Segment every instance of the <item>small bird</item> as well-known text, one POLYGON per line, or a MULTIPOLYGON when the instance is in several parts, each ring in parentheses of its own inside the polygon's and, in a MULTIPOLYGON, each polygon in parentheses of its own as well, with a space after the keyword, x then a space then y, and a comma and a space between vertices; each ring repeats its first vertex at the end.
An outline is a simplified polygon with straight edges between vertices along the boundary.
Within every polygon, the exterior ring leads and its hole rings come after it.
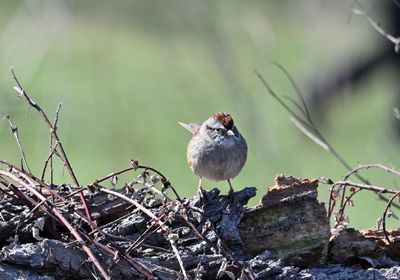
POLYGON ((201 124, 191 123, 178 123, 194 135, 187 146, 187 161, 192 171, 199 177, 198 192, 202 197, 202 177, 216 181, 227 180, 230 188, 229 194, 233 194, 233 189, 230 180, 239 174, 247 159, 247 145, 245 140, 234 125, 233 119, 230 114, 223 112, 217 112, 201 124))

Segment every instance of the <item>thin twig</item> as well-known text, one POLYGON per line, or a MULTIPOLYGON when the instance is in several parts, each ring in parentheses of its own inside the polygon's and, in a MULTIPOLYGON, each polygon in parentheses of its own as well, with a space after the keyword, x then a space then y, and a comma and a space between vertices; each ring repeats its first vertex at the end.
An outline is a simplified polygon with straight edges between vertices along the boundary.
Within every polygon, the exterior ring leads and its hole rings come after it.
MULTIPOLYGON (((195 225, 191 222, 187 216, 188 215, 181 215, 192 231, 196 236, 202 240, 203 240, 212 248, 213 248, 216 252, 220 250, 222 255, 228 260, 232 261, 233 263, 239 267, 242 267, 248 279, 253 280, 255 280, 255 277, 253 273, 250 268, 246 267, 246 265, 242 263, 239 263, 229 249, 224 243, 215 230, 213 230, 218 239, 221 243, 221 247, 220 248, 218 247, 205 236, 201 233, 198 230, 195 225)), ((203 218, 205 218, 204 215, 203 218)))
MULTIPOLYGON (((53 160, 53 156, 54 152, 52 151, 56 151, 56 147, 53 148, 53 138, 50 132, 49 139, 49 144, 50 156, 49 154, 50 160, 50 180, 51 186, 54 182, 54 177, 53 160)), ((53 124, 54 130, 56 131, 58 127, 57 128, 58 123, 60 110, 62 105, 60 102, 56 110, 55 117, 53 124)), ((57 147, 58 143, 58 141, 56 144, 57 147)), ((43 173, 44 175, 44 170, 43 173)))
MULTIPOLYGON (((41 178, 42 182, 44 179, 46 170, 49 163, 50 161, 50 166, 51 174, 50 178, 52 179, 50 181, 52 186, 53 182, 53 157, 52 157, 57 151, 57 147, 59 143, 55 143, 57 144, 52 148, 48 157, 45 162, 42 173, 41 178)), ((49 145, 52 145, 52 141, 51 139, 51 144, 49 145)))
POLYGON ((320 146, 325 150, 329 152, 331 151, 331 147, 325 142, 323 141, 317 136, 309 130, 297 119, 293 117, 290 118, 290 119, 295 126, 305 135, 311 139, 313 141, 320 146))
POLYGON ((378 186, 369 184, 365 184, 357 183, 351 181, 345 180, 339 180, 341 181, 336 181, 332 186, 332 187, 340 185, 347 186, 351 186, 362 189, 373 191, 379 193, 383 193, 394 194, 398 193, 398 191, 393 189, 385 188, 378 186))
MULTIPOLYGON (((288 71, 280 63, 276 62, 272 62, 272 64, 279 68, 286 76, 289 80, 291 84, 299 98, 301 102, 303 107, 299 106, 298 107, 303 114, 307 121, 313 126, 314 126, 313 119, 312 121, 311 115, 301 90, 297 84, 294 80, 294 79, 288 71)), ((297 104, 292 98, 293 103, 297 104)))
MULTIPOLYGON (((152 229, 153 227, 153 223, 150 223, 150 226, 134 241, 125 251, 126 254, 131 253, 129 252, 135 249, 142 244, 145 239, 153 233, 157 231, 161 228, 161 225, 158 225, 156 228, 152 229)), ((165 214, 159 218, 162 219, 165 214)))
POLYGON ((96 240, 91 238, 89 237, 91 236, 85 236, 86 238, 96 246, 102 250, 110 255, 115 257, 118 256, 121 260, 125 261, 128 265, 146 277, 146 279, 151 280, 156 280, 157 278, 153 275, 153 271, 152 271, 134 258, 130 258, 130 257, 125 255, 124 253, 117 250, 116 249, 109 246, 104 245, 96 240))
MULTIPOLYGON (((381 169, 391 174, 399 175, 400 177, 400 171, 392 167, 388 167, 382 164, 378 163, 379 164, 360 164, 358 167, 351 170, 343 177, 343 180, 348 180, 349 177, 353 175, 357 177, 359 180, 360 178, 362 182, 366 184, 370 184, 368 180, 364 179, 358 172, 361 170, 374 168, 377 169, 381 169)), ((382 193, 377 193, 379 199, 383 200, 387 203, 389 199, 381 194, 382 193)), ((396 208, 396 209, 400 209, 400 205, 394 202, 392 202, 392 206, 396 208)))
POLYGON ((95 182, 91 185, 95 185, 96 183, 100 183, 109 179, 113 177, 133 170, 134 172, 138 169, 142 169, 151 171, 159 175, 163 180, 161 183, 168 188, 171 188, 173 191, 178 201, 182 202, 182 201, 175 189, 169 181, 166 176, 156 169, 153 168, 148 166, 141 165, 137 165, 118 171, 114 172, 100 179, 95 180, 95 182))
POLYGON ((103 188, 101 188, 97 189, 101 192, 107 193, 117 197, 126 201, 134 205, 138 208, 144 213, 159 223, 163 223, 161 224, 164 225, 164 222, 161 222, 159 218, 152 212, 148 209, 139 203, 135 200, 128 197, 115 191, 103 188))
POLYGON ((381 169, 389 173, 399 175, 400 177, 400 171, 399 171, 392 167, 388 167, 382 164, 378 164, 380 163, 376 164, 361 164, 356 168, 353 169, 343 177, 343 180, 347 180, 353 175, 357 173, 361 170, 365 169, 369 169, 374 168, 381 169))
POLYGON ((364 16, 375 30, 390 41, 390 42, 394 44, 395 52, 398 53, 400 48, 400 37, 395 37, 386 31, 382 28, 381 28, 379 23, 378 22, 373 20, 366 12, 360 9, 353 9, 353 13, 356 15, 364 16))
POLYGON ((100 188, 99 191, 107 193, 113 195, 122 199, 134 205, 138 208, 144 213, 154 220, 155 223, 159 225, 159 226, 162 231, 167 237, 166 239, 170 242, 171 246, 173 249, 177 259, 179 263, 183 274, 185 278, 183 279, 188 279, 181 259, 179 253, 177 254, 175 251, 174 247, 175 245, 172 238, 171 239, 170 233, 171 231, 167 225, 156 216, 149 210, 133 199, 130 198, 124 195, 114 191, 102 188, 100 188))
POLYGON ((5 179, 4 178, 0 176, 0 183, 4 185, 9 191, 11 191, 11 192, 9 192, 7 190, 0 188, 0 192, 3 193, 3 196, 7 196, 11 197, 15 200, 18 200, 18 197, 13 195, 12 192, 12 191, 10 187, 11 184, 5 179))
MULTIPOLYGON (((106 271, 86 244, 80 235, 64 216, 59 212, 57 208, 51 206, 51 212, 59 219, 61 223, 65 225, 70 232, 72 234, 82 247, 82 248, 88 256, 99 271, 104 279, 110 279, 106 271)), ((22 180, 11 173, 6 171, 0 170, 0 174, 4 176, 8 177, 22 186, 28 190, 34 195, 41 201, 45 201, 45 205, 49 204, 45 197, 38 192, 35 188, 36 188, 35 184, 28 178, 23 178, 28 181, 22 180)))
POLYGON ((66 199, 49 187, 46 183, 35 176, 31 173, 26 172, 26 171, 19 168, 18 167, 3 160, 0 160, 0 164, 3 164, 13 171, 16 171, 19 175, 23 174, 23 175, 28 177, 35 182, 40 185, 40 187, 44 188, 50 193, 54 196, 61 200, 65 200, 66 199))
POLYGON ((385 238, 388 241, 389 245, 392 245, 392 243, 387 233, 386 226, 386 221, 387 213, 390 208, 391 205, 393 201, 396 197, 400 196, 400 192, 395 193, 390 199, 387 204, 384 212, 382 218, 382 227, 385 238))
MULTIPOLYGON (((28 171, 31 173, 25 154, 20 141, 18 131, 18 127, 12 124, 11 119, 9 115, 8 115, 4 117, 8 120, 11 132, 14 136, 16 140, 21 156, 21 163, 22 161, 25 165, 28 171)), ((21 168, 24 169, 23 165, 21 164, 22 165, 21 168)))
POLYGON ((331 186, 329 199, 328 202, 328 217, 330 218, 333 212, 335 205, 335 201, 336 201, 333 197, 333 196, 335 192, 335 186, 331 186))
POLYGON ((344 212, 346 207, 349 203, 355 194, 356 194, 362 190, 363 189, 358 189, 356 190, 349 195, 346 199, 344 203, 339 210, 339 215, 342 216, 344 215, 344 212))
MULTIPOLYGON (((289 99, 295 103, 300 112, 304 118, 300 115, 294 112, 289 105, 284 102, 273 90, 260 73, 255 69, 255 73, 269 93, 291 115, 291 120, 296 126, 302 132, 317 144, 334 156, 341 164, 346 169, 350 172, 354 170, 335 149, 329 143, 314 123, 303 96, 304 96, 292 77, 286 69, 281 65, 277 63, 272 63, 276 66, 284 73, 291 83, 300 99, 301 104, 296 103, 293 99, 289 99)), ((335 188, 332 186, 328 212, 329 217, 330 217, 336 204, 336 200, 332 200, 332 194, 335 188)), ((370 185, 369 181, 362 177, 356 172, 352 173, 362 182, 367 185, 370 185)), ((341 209, 343 206, 346 190, 346 185, 343 185, 342 190, 341 209)), ((377 192, 378 198, 386 202, 389 200, 380 193, 377 192)), ((400 209, 399 204, 392 203, 393 207, 400 209)))
MULTIPOLYGON (((352 170, 351 166, 347 163, 339 153, 328 143, 323 135, 316 126, 312 120, 309 110, 304 100, 303 94, 297 86, 293 79, 285 68, 279 64, 275 63, 273 64, 282 70, 294 87, 301 100, 303 106, 305 106, 304 110, 302 111, 306 111, 305 118, 303 118, 292 110, 273 90, 260 73, 255 69, 255 73, 269 93, 288 113, 296 120, 295 124, 299 129, 301 126, 301 130, 303 133, 307 130, 307 135, 310 139, 314 141, 317 139, 316 143, 322 147, 330 153, 348 170, 352 170)), ((365 180, 360 177, 359 180, 365 180)))
POLYGON ((175 241, 172 237, 169 237, 168 239, 175 255, 177 259, 181 270, 184 278, 186 280, 188 279, 187 273, 183 264, 182 259, 176 246, 175 241))
POLYGON ((25 215, 27 217, 37 210, 39 207, 40 209, 40 206, 47 202, 47 200, 43 200, 37 204, 36 205, 34 208, 25 215))
MULTIPOLYGON (((63 161, 68 171, 73 182, 77 186, 79 186, 79 183, 66 154, 62 144, 54 127, 50 121, 46 114, 36 102, 32 99, 30 97, 17 78, 13 68, 11 68, 11 71, 13 78, 17 84, 17 86, 13 88, 22 96, 24 96, 30 106, 37 110, 37 111, 42 117, 45 123, 49 129, 51 134, 58 145, 59 154, 63 161)), ((93 229, 96 227, 93 221, 86 201, 84 196, 82 192, 79 193, 81 202, 88 220, 90 221, 93 229)))

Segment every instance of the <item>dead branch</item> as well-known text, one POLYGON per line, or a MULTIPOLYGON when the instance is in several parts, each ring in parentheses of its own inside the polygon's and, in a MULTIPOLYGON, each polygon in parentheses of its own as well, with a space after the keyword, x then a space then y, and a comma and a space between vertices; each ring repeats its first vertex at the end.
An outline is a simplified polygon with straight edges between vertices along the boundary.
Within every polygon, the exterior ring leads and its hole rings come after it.
POLYGON ((387 32, 380 26, 379 22, 373 20, 366 12, 361 9, 353 9, 353 14, 357 15, 364 16, 375 30, 390 41, 390 42, 394 44, 394 49, 396 53, 398 53, 400 49, 400 37, 396 37, 387 32))
MULTIPOLYGON (((90 249, 85 243, 81 236, 62 214, 58 210, 57 208, 52 207, 49 212, 52 212, 68 229, 78 242, 99 271, 104 279, 110 279, 107 273, 96 257, 94 255, 90 249)), ((27 178, 23 178, 28 181, 28 184, 11 173, 0 170, 0 174, 4 176, 8 177, 18 183, 22 186, 28 190, 39 199, 43 201, 44 207, 48 208, 49 203, 46 198, 36 191, 36 187, 34 183, 27 178)), ((38 206, 41 207, 43 206, 38 206)))
POLYGON ((336 181, 332 186, 332 187, 341 186, 352 186, 360 189, 369 190, 377 193, 384 194, 395 194, 399 191, 397 191, 393 189, 386 188, 374 185, 357 183, 350 181, 346 180, 346 181, 339 180, 341 181, 336 181))
POLYGON ((27 162, 26 156, 21 144, 18 132, 18 127, 12 124, 11 119, 9 115, 8 114, 5 118, 8 120, 11 132, 14 136, 16 140, 21 156, 21 168, 24 169, 24 164, 29 172, 31 172, 29 166, 27 162))
MULTIPOLYGON (((49 129, 52 136, 58 145, 58 152, 64 163, 75 185, 79 187, 79 183, 76 177, 62 144, 54 127, 50 121, 46 114, 36 102, 29 96, 24 88, 23 88, 16 75, 13 68, 11 68, 11 71, 13 78, 18 85, 14 88, 19 94, 25 98, 29 105, 35 109, 42 117, 45 123, 49 129)), ((95 228, 85 199, 82 193, 79 193, 82 204, 86 214, 87 218, 91 223, 92 227, 95 228)))
POLYGON ((391 197, 386 206, 382 216, 382 227, 384 235, 387 241, 390 245, 392 245, 392 241, 389 238, 386 227, 386 219, 388 215, 388 211, 390 210, 391 212, 390 208, 393 201, 396 197, 400 196, 400 191, 399 191, 391 197))
POLYGON ((361 164, 357 167, 353 169, 343 177, 343 180, 347 180, 353 175, 357 173, 362 170, 367 170, 373 168, 377 169, 381 169, 387 172, 392 174, 399 175, 400 177, 400 171, 399 171, 392 167, 388 167, 382 164, 378 164, 361 164))
MULTIPOLYGON (((53 148, 53 138, 51 133, 50 132, 49 139, 49 155, 45 162, 45 164, 43 168, 41 179, 43 180, 45 175, 46 169, 49 162, 50 162, 50 184, 52 185, 54 182, 54 178, 53 159, 53 155, 58 153, 57 152, 57 147, 59 143, 57 141, 53 148)), ((53 124, 54 129, 56 132, 58 123, 60 110, 62 105, 60 102, 56 110, 55 117, 53 124)))
MULTIPOLYGON (((264 78, 257 70, 255 71, 256 75, 272 97, 291 115, 291 119, 298 129, 304 134, 325 150, 334 156, 343 167, 348 170, 350 175, 354 175, 366 185, 370 185, 370 182, 356 172, 359 170, 354 170, 326 139, 314 123, 308 109, 308 107, 304 99, 303 94, 289 73, 284 67, 277 63, 272 64, 276 66, 284 73, 291 83, 301 102, 299 103, 290 97, 289 99, 301 113, 298 114, 274 92, 274 91, 264 78)), ((331 198, 333 198, 332 194, 336 192, 335 187, 337 185, 332 185, 330 194, 328 212, 329 217, 331 217, 334 208, 336 204, 336 200, 331 198)), ((339 184, 339 188, 341 188, 342 194, 341 193, 340 209, 345 208, 345 200, 347 184, 339 184)), ((389 201, 380 191, 376 192, 379 199, 387 202, 389 201)), ((400 205, 393 202, 390 204, 400 210, 400 205)), ((388 172, 396 173, 396 171, 386 168, 388 172)), ((378 167, 378 165, 374 166, 369 167, 373 167, 385 169, 383 166, 378 167)))

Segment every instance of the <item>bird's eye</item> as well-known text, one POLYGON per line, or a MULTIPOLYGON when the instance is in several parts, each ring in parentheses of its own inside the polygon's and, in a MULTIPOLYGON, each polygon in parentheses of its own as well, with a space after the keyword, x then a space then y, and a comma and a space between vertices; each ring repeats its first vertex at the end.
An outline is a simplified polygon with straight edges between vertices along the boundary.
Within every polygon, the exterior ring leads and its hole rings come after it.
POLYGON ((216 128, 216 131, 219 133, 223 132, 222 131, 222 129, 220 128, 216 128))

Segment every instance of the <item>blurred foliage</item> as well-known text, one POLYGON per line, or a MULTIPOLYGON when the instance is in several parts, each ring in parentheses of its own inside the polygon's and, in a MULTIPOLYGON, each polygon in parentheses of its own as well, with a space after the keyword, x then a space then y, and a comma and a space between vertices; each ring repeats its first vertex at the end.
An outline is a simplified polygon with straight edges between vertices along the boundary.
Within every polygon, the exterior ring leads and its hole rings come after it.
MULTIPOLYGON (((377 51, 386 41, 361 17, 350 17, 353 2, 320 0, 298 1, 58 1, 51 0, 28 1, 2 1, 0 11, 0 117, 9 114, 18 126, 31 168, 39 175, 48 154, 48 132, 37 113, 27 107, 15 94, 9 68, 13 66, 28 92, 53 117, 58 103, 63 102, 59 124, 59 132, 80 183, 86 184, 113 171, 127 167, 131 158, 159 169, 167 175, 183 196, 194 195, 198 179, 188 168, 185 154, 190 135, 178 125, 178 121, 202 121, 215 111, 229 111, 250 146, 247 165, 233 182, 235 189, 253 185, 259 189, 258 196, 251 204, 256 204, 277 173, 311 178, 321 176, 338 179, 347 172, 335 159, 309 140, 290 123, 287 113, 268 95, 254 74, 254 68, 259 70, 279 94, 294 96, 294 92, 285 76, 270 64, 271 60, 280 62, 293 75, 306 96, 311 83, 327 78, 344 64, 358 61, 377 51)), ((355 167, 358 163, 377 162, 400 167, 398 141, 392 131, 392 109, 397 86, 391 69, 379 69, 357 86, 348 85, 340 97, 323 110, 325 116, 317 123, 332 145, 355 167)), ((355 198, 355 206, 350 211, 350 225, 359 228, 372 227, 385 206, 374 195, 365 192, 355 198)), ((5 121, 0 123, 0 157, 18 163, 20 153, 5 121)), ((397 178, 381 172, 368 172, 368 179, 383 186, 396 187, 397 178)), ((70 181, 60 163, 56 172, 58 182, 70 181)), ((206 188, 217 186, 225 193, 228 188, 227 183, 205 181, 206 188)), ((376 16, 380 16, 377 3, 364 3, 376 16)), ((320 187, 320 200, 327 201, 327 186, 320 187)))

